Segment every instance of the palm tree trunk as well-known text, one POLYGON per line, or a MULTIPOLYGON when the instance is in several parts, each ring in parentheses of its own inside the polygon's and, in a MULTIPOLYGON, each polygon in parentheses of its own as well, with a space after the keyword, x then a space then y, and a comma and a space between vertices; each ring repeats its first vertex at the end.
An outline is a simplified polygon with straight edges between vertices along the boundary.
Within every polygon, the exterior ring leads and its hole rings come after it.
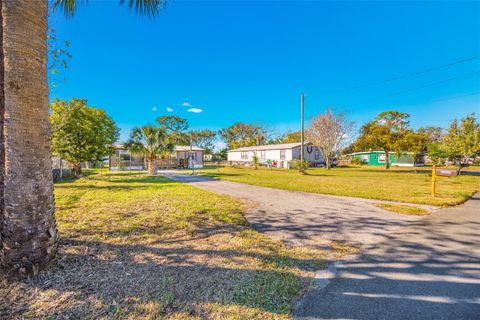
POLYGON ((157 169, 156 164, 156 160, 154 159, 148 159, 148 175, 150 175, 152 176, 156 174, 157 169))
POLYGON ((0 0, 1 39, 0 44, 0 81, 1 85, 0 98, 0 124, 1 128, 0 151, 1 204, 0 209, 0 266, 9 276, 22 277, 36 273, 49 264, 56 254, 58 237, 54 215, 52 164, 50 153, 50 137, 48 88, 46 71, 47 55, 46 39, 47 23, 47 0, 0 0))

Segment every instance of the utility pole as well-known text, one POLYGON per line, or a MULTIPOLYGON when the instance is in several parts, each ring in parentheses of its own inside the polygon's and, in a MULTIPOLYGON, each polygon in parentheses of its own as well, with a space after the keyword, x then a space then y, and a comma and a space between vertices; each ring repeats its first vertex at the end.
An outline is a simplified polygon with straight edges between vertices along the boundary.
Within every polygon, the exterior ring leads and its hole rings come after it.
POLYGON ((300 159, 303 166, 304 158, 304 95, 302 92, 301 97, 301 150, 300 159))

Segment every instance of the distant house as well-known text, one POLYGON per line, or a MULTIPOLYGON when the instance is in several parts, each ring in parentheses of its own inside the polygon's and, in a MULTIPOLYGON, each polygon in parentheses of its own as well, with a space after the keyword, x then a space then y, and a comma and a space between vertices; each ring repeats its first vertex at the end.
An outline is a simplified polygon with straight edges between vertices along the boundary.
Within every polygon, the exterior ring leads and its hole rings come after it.
MULTIPOLYGON (((273 144, 269 145, 245 147, 229 150, 227 160, 230 165, 251 165, 253 162, 253 155, 257 156, 260 164, 269 165, 281 168, 289 168, 289 165, 292 160, 299 160, 300 158, 301 143, 289 143, 285 144, 273 144)), ((304 159, 314 166, 321 165, 325 163, 318 147, 312 145, 312 143, 304 143, 304 159)))
MULTIPOLYGON (((188 168, 189 164, 189 157, 190 159, 190 163, 196 168, 203 168, 204 149, 193 146, 175 146, 174 151, 169 155, 160 158, 156 160, 159 169, 166 168, 188 168)), ((109 169, 113 171, 116 170, 145 170, 147 166, 145 157, 140 154, 133 154, 120 144, 114 145, 115 153, 109 157, 109 169)))
MULTIPOLYGON (((392 151, 389 155, 389 162, 391 166, 421 166, 425 165, 425 158, 424 154, 418 154, 411 152, 403 152, 399 155, 392 151)), ((356 152, 349 155, 354 159, 360 159, 361 163, 366 165, 383 166, 385 165, 386 155, 384 151, 366 151, 364 152, 356 152)))

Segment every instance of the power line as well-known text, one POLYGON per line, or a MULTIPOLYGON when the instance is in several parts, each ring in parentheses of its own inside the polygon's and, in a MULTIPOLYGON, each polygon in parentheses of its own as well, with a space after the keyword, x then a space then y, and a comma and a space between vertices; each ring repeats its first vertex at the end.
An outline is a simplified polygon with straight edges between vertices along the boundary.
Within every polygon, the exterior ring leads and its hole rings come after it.
MULTIPOLYGON (((480 70, 476 70, 478 71, 471 72, 453 77, 447 79, 441 80, 423 85, 412 88, 389 94, 378 97, 378 99, 399 95, 411 92, 412 91, 418 90, 429 87, 448 82, 474 75, 479 74, 480 74, 480 70)), ((367 102, 372 101, 372 99, 368 99, 363 102, 367 102)))
POLYGON ((480 91, 475 92, 469 93, 467 94, 459 95, 451 97, 442 98, 438 99, 433 100, 435 101, 439 101, 452 100, 461 98, 470 96, 479 95, 480 93, 480 91))
POLYGON ((342 89, 338 89, 331 92, 341 92, 353 90, 367 87, 379 85, 407 78, 416 76, 448 67, 478 59, 480 58, 480 55, 470 57, 466 58, 449 63, 414 72, 406 74, 383 80, 365 83, 360 85, 349 87, 342 89))
POLYGON ((432 86, 439 84, 445 83, 451 81, 470 76, 480 73, 480 69, 476 71, 464 74, 450 78, 434 82, 420 86, 404 90, 391 94, 387 95, 389 96, 393 96, 402 94, 432 86))

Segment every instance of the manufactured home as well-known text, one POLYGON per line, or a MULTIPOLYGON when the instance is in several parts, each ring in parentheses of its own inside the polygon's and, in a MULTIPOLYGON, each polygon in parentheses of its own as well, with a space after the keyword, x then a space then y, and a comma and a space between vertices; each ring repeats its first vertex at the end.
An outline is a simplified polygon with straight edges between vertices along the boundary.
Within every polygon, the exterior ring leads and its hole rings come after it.
MULTIPOLYGON (((425 165, 425 159, 424 154, 418 153, 418 154, 411 152, 403 152, 399 155, 394 152, 389 153, 389 162, 391 166, 421 166, 425 165)), ((384 151, 366 151, 364 152, 356 152, 348 155, 355 159, 360 159, 361 163, 367 165, 384 166, 385 164, 386 155, 384 151)))
MULTIPOLYGON (((281 168, 289 168, 292 160, 300 160, 301 143, 288 143, 286 144, 275 144, 259 146, 244 147, 228 151, 228 163, 231 165, 252 165, 254 155, 256 155, 260 164, 281 168)), ((312 166, 319 166, 324 164, 325 162, 320 152, 319 148, 310 143, 304 143, 304 158, 312 166)))
MULTIPOLYGON (((193 146, 175 146, 174 150, 171 154, 161 157, 156 160, 158 169, 167 168, 187 168, 192 165, 196 168, 202 168, 204 163, 203 161, 204 157, 204 149, 193 146)), ((146 170, 147 166, 146 160, 142 154, 133 154, 120 144, 114 145, 115 153, 109 157, 109 169, 113 171, 116 170, 146 170)))

